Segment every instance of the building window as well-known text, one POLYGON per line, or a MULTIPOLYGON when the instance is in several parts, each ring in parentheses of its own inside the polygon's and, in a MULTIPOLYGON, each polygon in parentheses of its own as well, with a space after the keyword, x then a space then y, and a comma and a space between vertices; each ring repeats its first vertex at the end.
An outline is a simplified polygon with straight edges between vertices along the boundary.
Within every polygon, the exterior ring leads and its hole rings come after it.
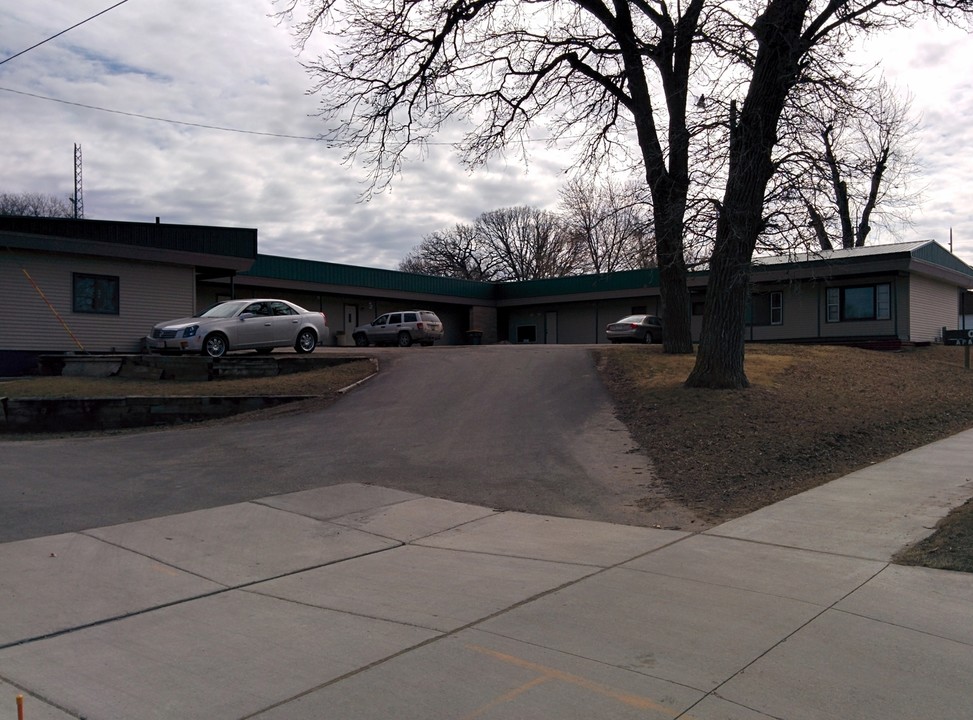
POLYGON ((516 338, 518 343, 536 343, 537 329, 535 325, 522 325, 516 327, 516 338))
POLYGON ((73 273, 73 312, 119 315, 119 294, 120 282, 118 276, 110 276, 79 273, 73 273))
POLYGON ((891 286, 887 283, 877 285, 833 288, 827 288, 827 322, 834 322, 864 320, 887 320, 891 318, 891 286))
POLYGON ((782 325, 783 321, 782 306, 782 293, 778 291, 770 293, 770 325, 782 325))
POLYGON ((783 307, 782 292, 776 291, 775 292, 756 294, 750 296, 746 311, 746 324, 754 326, 783 325, 783 307))

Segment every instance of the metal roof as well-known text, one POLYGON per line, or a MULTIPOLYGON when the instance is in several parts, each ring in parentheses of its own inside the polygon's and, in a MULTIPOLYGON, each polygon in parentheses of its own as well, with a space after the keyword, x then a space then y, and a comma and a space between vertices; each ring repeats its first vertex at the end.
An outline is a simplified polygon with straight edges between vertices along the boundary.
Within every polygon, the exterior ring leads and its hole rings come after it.
POLYGON ((914 260, 965 276, 973 285, 973 269, 934 240, 923 240, 910 242, 816 251, 805 253, 796 253, 778 256, 762 256, 753 258, 753 274, 759 278, 760 271, 799 270, 810 270, 825 267, 838 267, 861 263, 863 261, 905 261, 915 270, 914 260))

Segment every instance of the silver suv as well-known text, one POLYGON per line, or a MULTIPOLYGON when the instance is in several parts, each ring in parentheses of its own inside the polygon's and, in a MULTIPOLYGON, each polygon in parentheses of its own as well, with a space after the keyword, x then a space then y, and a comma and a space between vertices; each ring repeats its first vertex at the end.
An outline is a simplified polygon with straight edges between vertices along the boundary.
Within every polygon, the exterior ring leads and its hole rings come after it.
POLYGON ((411 310, 384 314, 368 324, 356 327, 352 334, 355 344, 360 347, 365 347, 373 343, 377 345, 395 344, 401 347, 408 347, 415 343, 425 346, 430 346, 443 335, 443 324, 434 312, 423 310, 411 310))

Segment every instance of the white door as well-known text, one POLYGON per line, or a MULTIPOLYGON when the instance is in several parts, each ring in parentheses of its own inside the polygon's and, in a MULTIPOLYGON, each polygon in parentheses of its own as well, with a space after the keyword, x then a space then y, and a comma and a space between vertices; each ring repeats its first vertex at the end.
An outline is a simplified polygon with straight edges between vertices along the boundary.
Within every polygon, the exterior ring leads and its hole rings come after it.
POLYGON ((353 344, 352 333, 354 329, 358 326, 358 309, 357 305, 345 304, 343 314, 343 326, 344 338, 343 342, 346 344, 353 344))
POLYGON ((557 321, 557 311, 551 311, 546 313, 545 330, 545 344, 558 344, 557 321))

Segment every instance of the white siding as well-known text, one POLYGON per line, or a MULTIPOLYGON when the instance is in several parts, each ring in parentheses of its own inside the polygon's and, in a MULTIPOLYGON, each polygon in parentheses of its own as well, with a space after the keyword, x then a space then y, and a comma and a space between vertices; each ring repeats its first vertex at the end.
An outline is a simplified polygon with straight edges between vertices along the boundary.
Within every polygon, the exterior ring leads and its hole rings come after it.
POLYGON ((86 350, 92 352, 134 352, 140 349, 141 340, 155 323, 194 314, 195 273, 193 268, 86 256, 58 255, 18 251, 14 254, 0 254, 0 307, 6 308, 0 327, 0 350, 63 352, 86 350), (119 315, 73 313, 72 283, 75 272, 119 277, 119 315), (27 278, 24 269, 43 294, 44 299, 27 278))
POLYGON ((955 329, 953 325, 957 322, 959 307, 959 290, 956 286, 913 274, 910 278, 910 316, 909 339, 913 342, 931 342, 941 337, 942 328, 955 329))

